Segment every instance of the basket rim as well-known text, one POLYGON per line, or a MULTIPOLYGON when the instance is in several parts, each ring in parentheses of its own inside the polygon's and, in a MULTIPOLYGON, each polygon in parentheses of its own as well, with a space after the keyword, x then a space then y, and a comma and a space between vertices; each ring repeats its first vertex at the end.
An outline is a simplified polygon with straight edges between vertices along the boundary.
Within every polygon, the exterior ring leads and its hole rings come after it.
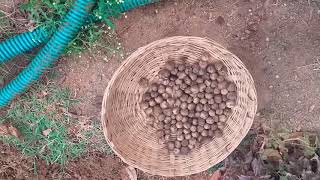
MULTIPOLYGON (((110 92, 111 88, 115 82, 118 74, 125 69, 119 68, 125 66, 129 62, 128 59, 132 61, 131 57, 139 51, 143 49, 147 51, 149 47, 151 47, 164 41, 170 41, 180 39, 191 38, 195 38, 201 41, 208 41, 213 42, 214 45, 220 48, 227 49, 210 38, 203 37, 191 36, 172 36, 157 40, 138 48, 123 61, 119 67, 114 73, 107 86, 104 92, 103 101, 102 100, 101 121, 104 135, 107 142, 113 151, 122 161, 131 166, 138 169, 151 174, 164 176, 167 177, 172 177, 177 176, 172 174, 162 174, 157 171, 151 171, 151 170, 138 165, 123 157, 109 138, 108 133, 108 128, 106 123, 107 117, 106 118, 107 112, 107 102, 110 92)), ((233 144, 237 144, 228 148, 227 152, 218 158, 218 163, 222 161, 232 153, 239 145, 243 139, 247 134, 249 132, 250 128, 253 124, 254 118, 250 118, 250 121, 247 120, 246 118, 246 124, 249 124, 248 128, 243 131, 240 136, 240 134, 234 139, 238 139, 238 141, 233 141, 233 144)), ((204 168, 200 168, 192 172, 192 174, 199 173, 208 169, 204 168)), ((257 100, 257 96, 253 103, 254 107, 254 114, 256 113, 257 105, 258 107, 257 100)), ((254 81, 250 73, 249 74, 251 79, 253 83, 253 88, 255 96, 257 93, 254 85, 254 81)), ((184 174, 187 175, 192 175, 190 174, 184 174)))

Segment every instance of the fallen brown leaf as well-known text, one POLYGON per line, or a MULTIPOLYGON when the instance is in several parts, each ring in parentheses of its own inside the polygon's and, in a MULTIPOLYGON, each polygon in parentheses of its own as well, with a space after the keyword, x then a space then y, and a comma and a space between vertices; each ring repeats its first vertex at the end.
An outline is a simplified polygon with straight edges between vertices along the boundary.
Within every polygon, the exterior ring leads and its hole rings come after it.
POLYGON ((18 138, 20 137, 20 133, 17 128, 16 128, 11 125, 9 125, 8 128, 10 135, 12 135, 18 138))

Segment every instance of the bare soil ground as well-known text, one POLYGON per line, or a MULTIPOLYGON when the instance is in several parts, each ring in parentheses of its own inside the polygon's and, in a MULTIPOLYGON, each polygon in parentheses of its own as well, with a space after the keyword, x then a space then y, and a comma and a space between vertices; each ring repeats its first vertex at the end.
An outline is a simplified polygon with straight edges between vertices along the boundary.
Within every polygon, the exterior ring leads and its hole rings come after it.
MULTIPOLYGON (((217 0, 213 1, 207 0, 187 0, 181 1, 176 0, 172 1, 166 1, 130 11, 115 22, 117 28, 116 32, 122 44, 127 56, 141 46, 162 38, 181 35, 207 37, 221 44, 238 56, 245 64, 251 73, 255 81, 259 100, 259 111, 256 118, 256 122, 265 122, 274 127, 283 127, 298 130, 302 129, 316 131, 320 130, 319 118, 320 100, 318 96, 320 89, 320 2, 316 0, 260 0, 256 1, 250 0, 217 0)), ((106 86, 123 59, 119 58, 110 58, 105 54, 99 51, 83 53, 79 56, 63 58, 57 67, 63 76, 58 82, 63 86, 70 88, 75 97, 82 99, 82 103, 74 109, 76 114, 99 120, 102 97, 106 86)), ((91 154, 86 157, 69 163, 66 169, 66 177, 72 179, 120 179, 123 165, 119 159, 99 154, 91 154)), ((10 171, 8 175, 0 177, 28 177, 27 173, 32 174, 28 168, 15 168, 23 171, 10 171)), ((39 177, 53 178, 58 173, 53 170, 45 173, 39 177)), ((31 167, 32 163, 22 159, 20 166, 31 167)), ((8 154, 0 157, 12 159, 7 161, 15 162, 14 155, 8 154)), ((154 178, 142 174, 139 179, 149 179, 154 178)), ((10 167, 16 167, 16 165, 9 164, 10 167)))

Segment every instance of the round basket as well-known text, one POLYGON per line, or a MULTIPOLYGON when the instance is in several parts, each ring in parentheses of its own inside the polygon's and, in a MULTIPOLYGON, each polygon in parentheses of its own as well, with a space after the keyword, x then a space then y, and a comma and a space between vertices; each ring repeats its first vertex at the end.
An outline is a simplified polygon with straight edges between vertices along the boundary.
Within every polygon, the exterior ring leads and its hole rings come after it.
POLYGON ((239 58, 218 44, 209 39, 194 37, 177 36, 159 40, 140 48, 130 56, 126 60, 119 68, 113 76, 105 92, 102 107, 102 116, 101 120, 106 139, 113 150, 124 162, 136 168, 154 175, 171 176, 183 176, 198 173, 209 168, 223 160, 238 146, 249 130, 252 124, 257 107, 256 91, 252 77, 239 58), (164 65, 168 59, 179 61, 187 61, 191 63, 197 62, 199 58, 203 53, 208 53, 213 57, 208 60, 212 62, 221 61, 227 68, 230 79, 236 84, 237 90, 237 100, 232 115, 228 118, 226 127, 223 131, 223 137, 219 138, 214 138, 211 142, 207 142, 197 149, 192 150, 188 155, 180 155, 176 156, 167 152, 165 145, 160 145, 155 135, 156 130, 147 124, 147 116, 140 107, 142 95, 147 89, 139 86, 139 80, 144 77, 151 81, 156 80, 158 72, 164 65))

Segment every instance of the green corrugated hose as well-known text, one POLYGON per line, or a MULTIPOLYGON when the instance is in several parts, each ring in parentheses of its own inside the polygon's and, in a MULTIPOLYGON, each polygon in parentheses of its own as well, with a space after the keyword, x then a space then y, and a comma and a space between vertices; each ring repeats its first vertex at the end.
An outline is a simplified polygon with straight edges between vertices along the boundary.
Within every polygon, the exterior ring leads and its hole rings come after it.
MULTIPOLYGON (((77 0, 72 8, 66 16, 58 30, 54 34, 53 36, 26 68, 12 81, 0 90, 0 107, 4 106, 18 94, 23 92, 31 83, 39 78, 44 70, 59 58, 59 57, 78 32, 82 26, 87 20, 94 5, 96 0, 77 0)), ((32 49, 48 39, 48 36, 43 29, 38 29, 32 32, 28 32, 14 37, 0 44, 0 62, 4 62, 6 60, 19 54, 32 49)), ((121 5, 120 10, 123 12, 136 7, 158 1, 156 0, 127 0, 121 5)))

